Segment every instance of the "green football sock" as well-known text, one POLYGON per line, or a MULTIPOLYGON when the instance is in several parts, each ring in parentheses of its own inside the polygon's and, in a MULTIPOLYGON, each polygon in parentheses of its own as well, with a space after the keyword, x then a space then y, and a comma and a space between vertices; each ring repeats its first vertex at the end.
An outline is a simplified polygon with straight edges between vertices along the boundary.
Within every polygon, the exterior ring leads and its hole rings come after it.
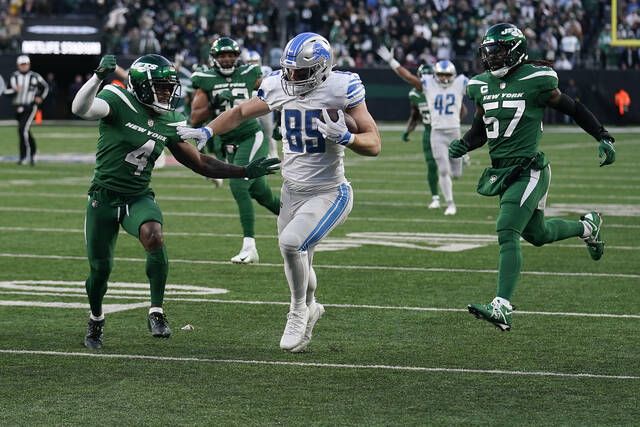
POLYGON ((85 286, 90 305, 91 313, 95 316, 100 316, 102 313, 102 302, 107 290, 108 279, 112 268, 113 262, 111 259, 90 259, 90 273, 85 283, 85 286))
POLYGON ((273 194, 268 184, 266 177, 261 177, 254 180, 249 190, 252 198, 256 200, 261 206, 263 206, 276 215, 279 215, 280 205, 280 200, 278 195, 273 194))
POLYGON ((505 299, 510 300, 517 284, 520 274, 522 262, 522 257, 520 247, 520 236, 517 232, 509 230, 498 231, 498 240, 500 249, 499 254, 497 296, 505 299))
POLYGON ((238 207, 240 219, 244 237, 255 237, 255 231, 254 226, 255 224, 255 215, 253 202, 249 193, 249 187, 250 183, 248 180, 240 179, 230 179, 230 187, 234 198, 238 207))
POLYGON ((429 188, 431 192, 432 196, 438 196, 438 172, 437 165, 434 159, 429 159, 431 160, 427 160, 427 180, 429 188))
POLYGON ((584 228, 581 222, 577 221, 564 220, 558 218, 544 219, 544 213, 540 210, 536 210, 530 221, 523 232, 522 237, 527 241, 536 246, 539 246, 572 237, 579 237, 583 235, 584 228))
POLYGON ((146 265, 146 274, 149 280, 151 297, 151 305, 161 307, 163 302, 165 287, 168 275, 168 257, 164 244, 161 248, 147 252, 146 265))

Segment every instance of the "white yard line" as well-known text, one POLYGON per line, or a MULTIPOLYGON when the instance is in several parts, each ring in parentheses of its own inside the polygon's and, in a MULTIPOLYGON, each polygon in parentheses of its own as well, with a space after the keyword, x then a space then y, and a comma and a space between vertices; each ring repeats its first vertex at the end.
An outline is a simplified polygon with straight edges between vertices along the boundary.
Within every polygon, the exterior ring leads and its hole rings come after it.
MULTIPOLYGON (((448 219, 408 218, 363 217, 354 216, 350 216, 348 221, 362 221, 369 222, 374 221, 378 222, 407 223, 435 223, 452 224, 452 220, 448 219)), ((0 211, 7 212, 49 213, 71 214, 84 215, 84 211, 77 209, 52 209, 8 206, 6 207, 0 207, 0 211)), ((239 214, 206 212, 185 212, 163 211, 164 215, 168 216, 183 217, 226 218, 237 218, 239 214)), ((607 221, 607 227, 631 229, 640 228, 640 224, 612 224, 607 221)), ((465 219, 464 224, 483 224, 494 225, 496 221, 482 220, 471 220, 465 219)), ((255 218, 275 219, 275 216, 271 214, 256 214, 255 218)))
POLYGON ((311 362, 303 362, 267 360, 223 359, 191 357, 152 356, 146 355, 69 352, 11 349, 0 349, 0 354, 82 358, 155 361, 170 362, 249 365, 267 366, 279 366, 313 368, 347 369, 368 370, 437 373, 503 375, 545 377, 553 377, 628 380, 640 380, 640 375, 616 375, 592 373, 571 373, 544 371, 520 371, 516 370, 478 369, 439 367, 426 367, 376 364, 372 365, 311 362))
MULTIPOLYGON (((368 304, 334 304, 323 302, 324 307, 355 309, 385 310, 394 311, 440 312, 462 312, 466 313, 468 309, 458 308, 428 307, 402 306, 374 305, 368 304)), ((552 312, 515 310, 513 315, 532 315, 566 317, 604 318, 619 319, 640 319, 640 314, 585 313, 575 312, 552 312)), ((260 305, 288 306, 289 302, 270 301, 218 299, 204 298, 174 297, 165 296, 164 301, 183 302, 189 302, 223 304, 260 305)), ((87 298, 83 291, 77 294, 49 292, 19 291, 0 291, 0 295, 18 295, 41 296, 49 296, 75 298, 87 298)), ((130 296, 109 294, 107 299, 124 299, 130 301, 138 301, 138 298, 130 296)))
MULTIPOLYGON (((473 273, 496 274, 498 270, 492 269, 462 269, 427 267, 409 267, 358 265, 330 265, 314 264, 314 268, 319 269, 348 270, 383 271, 421 272, 444 273, 460 273, 464 274, 473 273)), ((608 273, 570 272, 564 271, 558 272, 536 271, 522 271, 520 274, 538 276, 589 277, 620 278, 640 278, 640 274, 608 273)), ((36 254, 0 253, 0 257, 11 258, 65 260, 79 260, 86 261, 85 256, 42 255, 36 254)), ((175 259, 171 259, 172 263, 200 265, 223 265, 227 266, 232 265, 229 261, 199 260, 175 259)), ((247 265, 246 268, 282 268, 284 264, 276 263, 260 263, 247 265)), ((133 262, 142 263, 146 262, 146 258, 136 258, 114 257, 114 260, 120 262, 133 262)))

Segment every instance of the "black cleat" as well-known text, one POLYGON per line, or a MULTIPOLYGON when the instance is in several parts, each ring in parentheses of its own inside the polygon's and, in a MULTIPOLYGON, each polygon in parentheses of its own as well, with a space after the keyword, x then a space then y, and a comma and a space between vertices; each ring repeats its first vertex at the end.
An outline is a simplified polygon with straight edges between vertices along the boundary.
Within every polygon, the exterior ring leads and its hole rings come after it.
POLYGON ((91 319, 89 319, 87 327, 87 332, 84 341, 84 345, 88 348, 94 350, 102 349, 103 332, 105 320, 96 321, 91 319))
POLYGON ((149 330, 154 337, 165 338, 169 338, 171 334, 171 330, 168 323, 167 319, 164 313, 153 312, 148 315, 148 326, 149 330))

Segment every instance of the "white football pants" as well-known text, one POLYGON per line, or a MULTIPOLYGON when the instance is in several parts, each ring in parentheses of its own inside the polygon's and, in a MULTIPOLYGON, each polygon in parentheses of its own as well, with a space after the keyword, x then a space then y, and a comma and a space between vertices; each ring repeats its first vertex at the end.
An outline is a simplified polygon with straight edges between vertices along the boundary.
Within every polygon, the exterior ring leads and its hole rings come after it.
POLYGON ((347 182, 334 189, 320 192, 297 192, 290 189, 285 182, 282 187, 281 194, 281 207, 277 222, 278 226, 279 244, 280 250, 284 260, 284 269, 291 293, 291 310, 300 310, 314 302, 317 283, 315 273, 312 267, 313 249, 318 243, 336 227, 344 222, 348 216, 353 206, 352 188, 347 182))
POLYGON ((433 156, 437 164, 439 176, 439 184, 446 202, 453 202, 452 181, 451 176, 460 177, 462 174, 462 158, 453 159, 449 158, 448 149, 452 140, 460 138, 460 128, 453 128, 449 129, 432 129, 430 142, 433 156))

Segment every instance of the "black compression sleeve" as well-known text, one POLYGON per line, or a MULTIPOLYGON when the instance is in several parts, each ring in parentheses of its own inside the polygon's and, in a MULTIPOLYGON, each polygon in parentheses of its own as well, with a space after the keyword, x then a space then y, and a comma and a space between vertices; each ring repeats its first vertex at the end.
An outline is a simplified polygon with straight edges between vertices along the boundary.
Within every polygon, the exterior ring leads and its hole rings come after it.
POLYGON ((578 125, 597 140, 601 139, 608 136, 608 133, 598 119, 594 116, 592 112, 581 103, 562 93, 556 102, 547 105, 573 118, 578 125))
POLYGON ((487 137, 484 122, 481 115, 475 114, 471 127, 465 134, 462 139, 468 147, 469 151, 473 150, 482 146, 486 143, 487 137))

